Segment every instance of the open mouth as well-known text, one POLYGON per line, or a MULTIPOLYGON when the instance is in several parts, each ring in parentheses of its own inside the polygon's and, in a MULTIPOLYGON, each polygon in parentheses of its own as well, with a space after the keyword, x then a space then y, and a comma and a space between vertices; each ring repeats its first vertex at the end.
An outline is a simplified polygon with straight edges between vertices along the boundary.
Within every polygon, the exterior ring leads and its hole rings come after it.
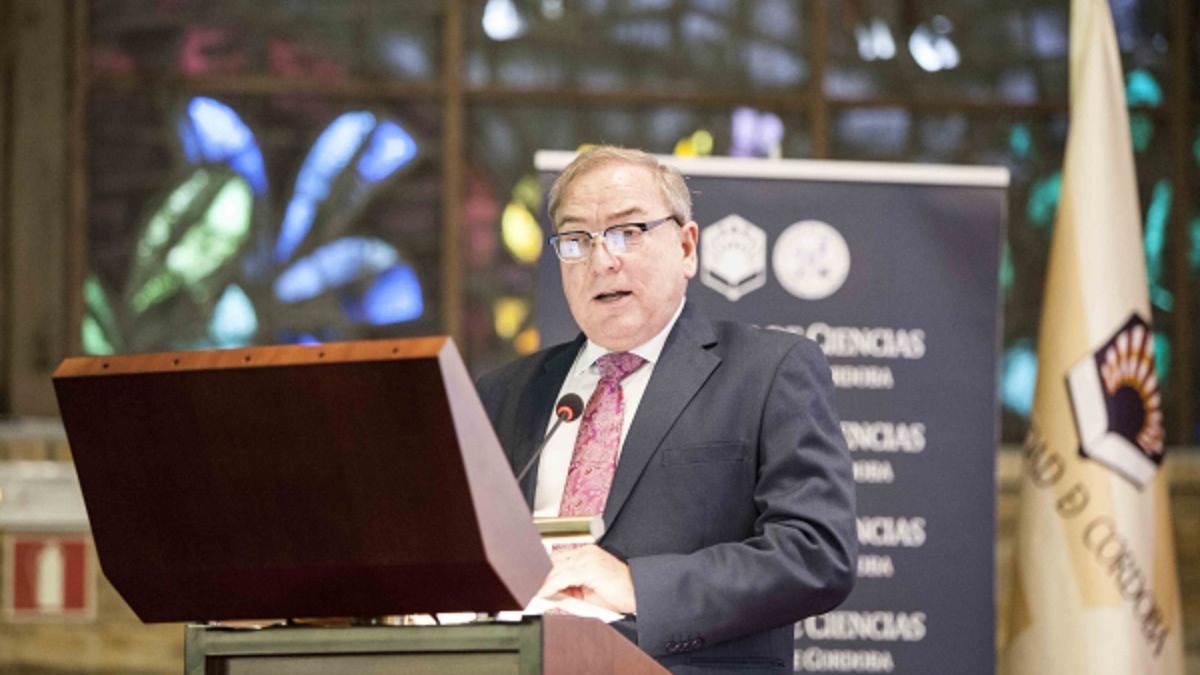
POLYGON ((632 291, 622 290, 617 291, 605 292, 595 295, 593 299, 600 302, 613 302, 632 294, 632 291))

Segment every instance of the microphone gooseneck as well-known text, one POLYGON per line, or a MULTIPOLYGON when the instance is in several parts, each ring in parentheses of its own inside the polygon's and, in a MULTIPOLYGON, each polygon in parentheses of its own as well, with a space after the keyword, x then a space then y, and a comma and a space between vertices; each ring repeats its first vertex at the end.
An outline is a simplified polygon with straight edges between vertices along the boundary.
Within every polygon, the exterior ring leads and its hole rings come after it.
POLYGON ((572 393, 567 393, 559 399, 554 408, 556 420, 523 468, 517 476, 518 484, 523 479, 538 459, 550 439, 563 422, 570 422, 576 419, 584 408, 584 402, 578 394, 572 393))

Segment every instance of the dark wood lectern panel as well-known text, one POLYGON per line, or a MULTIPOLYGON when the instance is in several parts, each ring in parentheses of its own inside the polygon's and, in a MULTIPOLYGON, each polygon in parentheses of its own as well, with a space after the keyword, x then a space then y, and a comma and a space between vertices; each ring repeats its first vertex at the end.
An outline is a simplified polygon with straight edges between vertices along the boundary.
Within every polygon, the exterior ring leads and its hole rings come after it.
POLYGON ((143 621, 160 621, 305 616, 359 616, 434 611, 519 609, 534 593, 550 568, 521 496, 457 351, 447 338, 418 339, 69 359, 55 372, 55 386, 104 572, 143 621))

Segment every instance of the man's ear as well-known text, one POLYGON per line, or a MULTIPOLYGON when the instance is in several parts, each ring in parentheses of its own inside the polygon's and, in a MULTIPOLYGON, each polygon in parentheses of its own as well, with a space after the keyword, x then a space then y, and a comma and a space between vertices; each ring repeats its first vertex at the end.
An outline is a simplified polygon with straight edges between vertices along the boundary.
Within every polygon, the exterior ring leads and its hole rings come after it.
POLYGON ((683 250, 685 269, 685 276, 689 279, 693 278, 697 272, 698 266, 698 247, 699 229, 696 221, 689 221, 681 227, 680 232, 681 245, 683 250))

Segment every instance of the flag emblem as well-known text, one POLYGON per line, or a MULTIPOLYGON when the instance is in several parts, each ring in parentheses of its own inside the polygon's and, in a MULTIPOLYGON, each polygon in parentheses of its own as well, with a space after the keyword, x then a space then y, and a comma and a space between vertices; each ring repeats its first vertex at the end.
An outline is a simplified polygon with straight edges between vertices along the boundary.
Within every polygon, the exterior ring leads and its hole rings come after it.
POLYGON ((1102 346, 1069 369, 1067 380, 1082 455, 1102 463, 1133 482, 1140 488, 1147 484, 1161 463, 1164 452, 1164 436, 1161 401, 1156 374, 1153 337, 1146 322, 1135 314, 1102 346))

